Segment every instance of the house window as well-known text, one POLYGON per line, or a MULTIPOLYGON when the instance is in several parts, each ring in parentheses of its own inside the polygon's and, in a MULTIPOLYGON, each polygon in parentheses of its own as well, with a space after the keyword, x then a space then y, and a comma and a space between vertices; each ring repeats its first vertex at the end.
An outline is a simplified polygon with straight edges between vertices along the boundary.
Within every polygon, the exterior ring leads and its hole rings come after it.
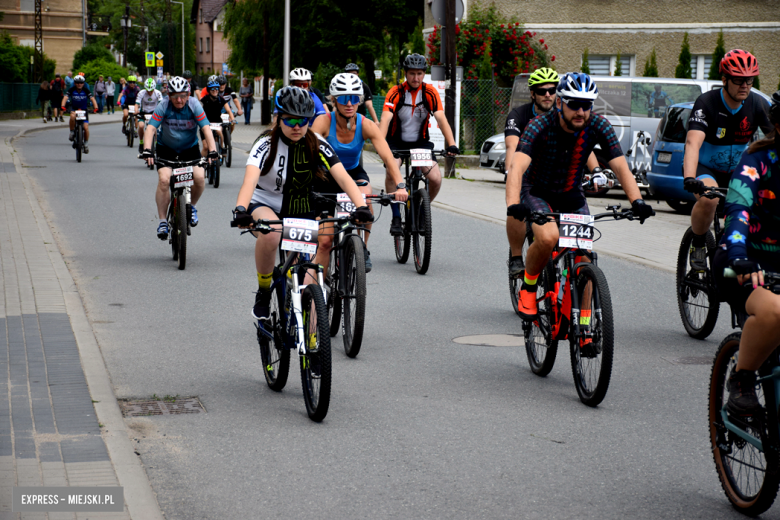
POLYGON ((203 8, 199 9, 199 23, 203 24, 203 14, 202 9, 203 8))
POLYGON ((693 55, 691 61, 692 78, 701 80, 708 79, 710 69, 712 62, 712 55, 693 55))
POLYGON ((206 53, 210 53, 210 37, 207 37, 206 40, 206 53))
POLYGON ((35 8, 35 1, 33 0, 20 0, 20 11, 30 11, 34 12, 35 8))
POLYGON ((199 52, 202 53, 203 51, 203 38, 199 38, 199 52))
MULTIPOLYGON (((617 61, 617 55, 589 55, 589 63, 590 73, 593 75, 613 75, 617 61)), ((622 76, 630 76, 634 75, 635 63, 635 55, 621 55, 621 72, 622 76)))

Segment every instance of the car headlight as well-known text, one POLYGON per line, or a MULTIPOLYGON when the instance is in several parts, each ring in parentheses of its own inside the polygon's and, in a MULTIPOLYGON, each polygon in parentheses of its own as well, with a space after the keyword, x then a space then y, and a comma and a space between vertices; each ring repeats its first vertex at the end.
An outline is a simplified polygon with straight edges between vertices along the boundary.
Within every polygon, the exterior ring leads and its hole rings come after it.
POLYGON ((495 151, 501 151, 506 150, 506 147, 505 142, 500 142, 495 145, 492 150, 495 151))

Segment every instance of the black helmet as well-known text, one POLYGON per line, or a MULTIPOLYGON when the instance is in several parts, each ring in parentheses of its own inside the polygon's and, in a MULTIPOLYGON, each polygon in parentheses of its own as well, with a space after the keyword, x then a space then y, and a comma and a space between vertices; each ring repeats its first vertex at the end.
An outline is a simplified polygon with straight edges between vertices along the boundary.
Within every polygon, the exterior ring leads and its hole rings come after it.
POLYGON ((359 71, 359 67, 357 64, 353 63, 350 63, 345 66, 344 71, 347 72, 355 71, 355 72, 359 71))
POLYGON ((288 86, 281 89, 275 99, 276 108, 282 113, 297 117, 304 117, 309 118, 314 116, 315 112, 315 107, 311 95, 305 90, 301 88, 292 86, 288 86))
POLYGON ((425 70, 427 69, 427 61, 425 57, 419 54, 411 54, 406 57, 403 64, 403 68, 406 70, 412 69, 425 70))
POLYGON ((780 89, 772 95, 772 99, 773 103, 769 110, 770 122, 774 124, 780 124, 780 89))
POLYGON ((183 78, 187 79, 191 79, 192 77, 192 72, 189 70, 185 70, 182 76, 183 78))
POLYGON ((225 85, 227 82, 226 78, 223 75, 219 75, 217 78, 217 83, 220 85, 225 85))

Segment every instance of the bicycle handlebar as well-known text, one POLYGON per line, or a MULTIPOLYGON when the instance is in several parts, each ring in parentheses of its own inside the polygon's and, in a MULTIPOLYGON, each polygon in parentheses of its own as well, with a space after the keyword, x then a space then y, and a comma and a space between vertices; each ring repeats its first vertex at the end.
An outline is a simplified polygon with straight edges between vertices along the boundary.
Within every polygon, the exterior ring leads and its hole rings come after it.
POLYGON ((713 187, 709 186, 705 186, 705 188, 701 191, 700 195, 705 198, 712 199, 718 198, 721 199, 725 199, 728 192, 728 188, 713 187))
MULTIPOLYGON (((635 217, 632 210, 625 208, 620 211, 620 204, 612 206, 608 206, 607 209, 613 210, 608 212, 592 215, 596 221, 606 218, 612 218, 615 220, 622 220, 624 219, 633 220, 638 217, 635 217)), ((557 221, 563 213, 549 212, 532 212, 528 220, 539 225, 543 225, 549 222, 553 222, 557 221)))
MULTIPOLYGON (((780 273, 771 272, 762 270, 761 272, 763 273, 765 282, 769 282, 771 284, 775 284, 780 283, 780 273)), ((739 275, 730 267, 726 267, 724 270, 724 278, 735 278, 739 275)))
MULTIPOLYGON (((284 221, 282 219, 274 220, 260 219, 254 221, 253 226, 243 231, 244 233, 246 232, 257 231, 263 234, 267 234, 274 231, 277 232, 281 232, 281 229, 275 229, 270 226, 275 225, 283 225, 284 221)), ((348 216, 327 218, 316 221, 320 224, 332 222, 350 222, 357 223, 352 215, 348 216)), ((234 228, 239 226, 237 222, 234 220, 230 222, 230 227, 234 228)))
MULTIPOLYGON (((204 158, 195 159, 184 161, 170 161, 165 159, 152 157, 159 165, 169 166, 173 168, 178 168, 190 166, 205 166, 208 164, 204 158)), ((138 154, 137 158, 144 160, 148 158, 142 156, 142 154, 138 154)))
MULTIPOLYGON (((412 150, 395 150, 392 155, 396 158, 405 158, 410 156, 412 150)), ((431 153, 432 157, 440 156, 441 157, 447 156, 446 150, 440 151, 429 150, 431 153)))

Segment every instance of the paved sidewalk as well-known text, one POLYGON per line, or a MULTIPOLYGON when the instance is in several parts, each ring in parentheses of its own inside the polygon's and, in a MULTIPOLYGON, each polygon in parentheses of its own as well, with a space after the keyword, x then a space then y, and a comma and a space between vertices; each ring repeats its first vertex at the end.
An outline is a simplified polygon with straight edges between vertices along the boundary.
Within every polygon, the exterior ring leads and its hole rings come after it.
MULTIPOLYGON (((10 145, 10 139, 19 132, 33 130, 45 125, 36 119, 0 123, 0 279, 3 289, 0 299, 0 477, 0 518, 47 518, 47 513, 11 513, 11 499, 13 486, 124 486, 125 506, 123 513, 48 513, 49 519, 98 518, 163 518, 147 478, 128 437, 100 351, 84 312, 83 305, 36 198, 31 182, 10 145)), ((44 127, 64 126, 68 123, 48 124, 44 127)))

